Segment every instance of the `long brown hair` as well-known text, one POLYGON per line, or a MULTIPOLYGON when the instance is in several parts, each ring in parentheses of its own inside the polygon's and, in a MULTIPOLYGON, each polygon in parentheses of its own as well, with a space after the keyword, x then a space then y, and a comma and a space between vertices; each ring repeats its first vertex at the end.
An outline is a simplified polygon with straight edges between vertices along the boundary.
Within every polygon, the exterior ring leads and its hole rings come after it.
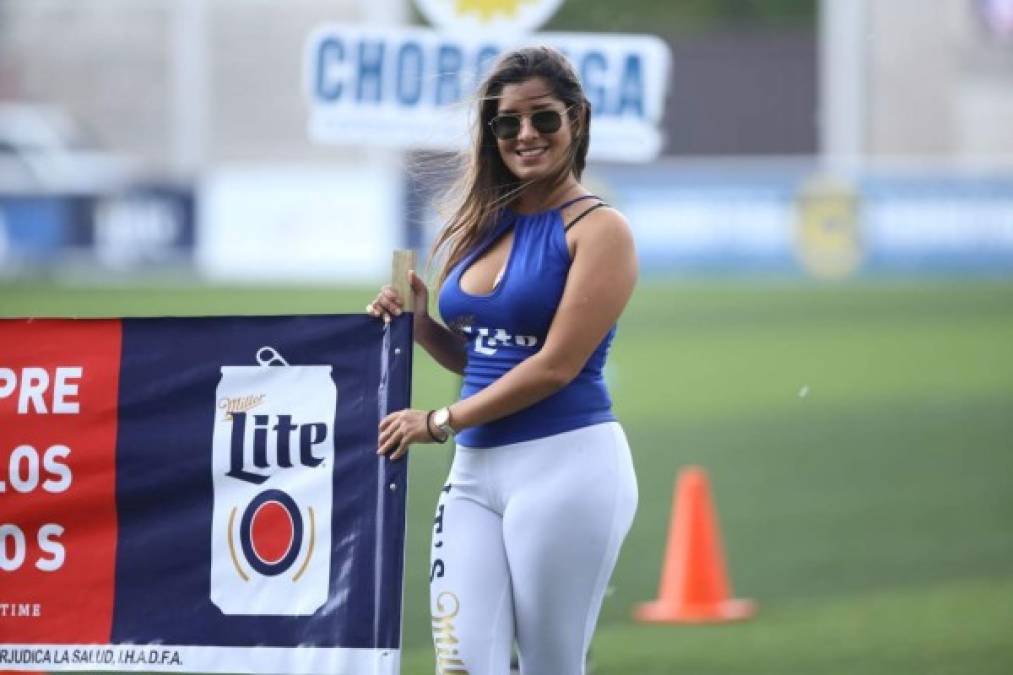
POLYGON ((442 260, 437 287, 442 284, 450 270, 491 231, 505 206, 528 184, 518 180, 503 163, 496 140, 487 123, 498 113, 499 99, 504 87, 538 77, 546 82, 554 96, 566 106, 573 139, 568 154, 548 179, 551 185, 563 181, 572 173, 579 181, 585 166, 589 140, 590 107, 574 69, 561 53, 549 47, 530 47, 511 52, 500 58, 479 88, 477 118, 474 123, 472 146, 465 158, 464 168, 446 196, 452 214, 434 241, 430 260, 442 260))

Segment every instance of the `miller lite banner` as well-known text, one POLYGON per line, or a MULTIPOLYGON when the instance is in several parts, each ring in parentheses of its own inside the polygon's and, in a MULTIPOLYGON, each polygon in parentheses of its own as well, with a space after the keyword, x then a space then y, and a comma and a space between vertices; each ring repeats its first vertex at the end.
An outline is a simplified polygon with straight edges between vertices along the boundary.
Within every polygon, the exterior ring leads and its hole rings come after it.
POLYGON ((386 325, 364 315, 96 320, 0 320, 0 670, 398 674, 407 465, 376 455, 378 420, 410 403, 411 320, 403 316, 386 325))

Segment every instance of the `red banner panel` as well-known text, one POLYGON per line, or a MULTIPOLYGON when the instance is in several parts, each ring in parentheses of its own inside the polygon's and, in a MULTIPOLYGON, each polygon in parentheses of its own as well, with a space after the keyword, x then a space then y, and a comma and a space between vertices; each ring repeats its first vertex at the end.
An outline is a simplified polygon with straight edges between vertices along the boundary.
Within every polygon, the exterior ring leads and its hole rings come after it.
POLYGON ((0 630, 6 643, 104 643, 110 640, 114 596, 117 531, 116 490, 116 454, 118 379, 121 341, 120 321, 5 320, 0 349, 0 585, 0 630))

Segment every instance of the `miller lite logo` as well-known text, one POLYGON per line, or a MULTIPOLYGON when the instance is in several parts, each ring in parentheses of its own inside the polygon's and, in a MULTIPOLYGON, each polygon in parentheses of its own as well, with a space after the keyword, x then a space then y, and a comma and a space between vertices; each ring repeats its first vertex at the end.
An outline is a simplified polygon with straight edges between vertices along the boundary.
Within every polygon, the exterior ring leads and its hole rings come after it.
POLYGON ((475 328, 469 325, 460 325, 459 330, 467 336, 474 336, 474 348, 476 352, 486 355, 494 355, 500 346, 513 346, 527 348, 537 347, 539 341, 536 336, 513 335, 501 328, 492 329, 480 327, 475 328))
POLYGON ((329 590, 331 535, 332 475, 334 463, 334 418, 338 396, 329 365, 291 366, 269 346, 257 351, 258 366, 223 366, 216 394, 217 410, 212 437, 214 499, 210 596, 213 603, 226 615, 311 615, 326 602, 329 590))

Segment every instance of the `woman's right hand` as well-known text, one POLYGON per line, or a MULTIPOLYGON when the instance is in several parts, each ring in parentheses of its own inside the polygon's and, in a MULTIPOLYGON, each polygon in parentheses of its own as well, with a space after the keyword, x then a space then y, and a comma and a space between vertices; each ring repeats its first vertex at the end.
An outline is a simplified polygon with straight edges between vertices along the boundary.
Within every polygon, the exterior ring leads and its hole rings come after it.
MULTIPOLYGON (((392 316, 397 316, 402 313, 404 305, 403 300, 395 289, 389 285, 385 285, 379 292, 374 300, 366 306, 366 311, 369 315, 383 319, 385 323, 390 321, 392 316)), ((428 289, 425 283, 413 270, 408 270, 408 277, 409 284, 412 294, 414 312, 416 321, 428 318, 428 289)))

